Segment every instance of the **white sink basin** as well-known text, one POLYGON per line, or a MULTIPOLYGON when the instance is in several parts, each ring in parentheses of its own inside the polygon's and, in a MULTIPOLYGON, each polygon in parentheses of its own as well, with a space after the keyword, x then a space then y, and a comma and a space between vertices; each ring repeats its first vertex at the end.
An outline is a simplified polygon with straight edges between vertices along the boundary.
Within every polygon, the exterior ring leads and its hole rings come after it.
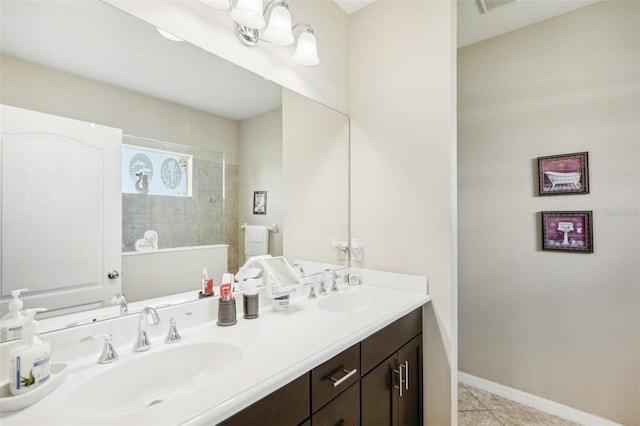
POLYGON ((372 294, 359 292, 355 292, 351 293, 339 293, 328 296, 319 300, 317 305, 321 309, 334 312, 348 313, 355 312, 360 312, 365 310, 369 307, 376 301, 376 297, 372 294))
POLYGON ((158 404, 169 404, 176 398, 198 390, 202 391, 202 387, 215 383, 212 377, 217 371, 230 368, 241 360, 243 352, 236 346, 223 343, 210 343, 183 345, 178 344, 174 347, 163 351, 137 354, 132 359, 124 361, 121 359, 79 389, 69 398, 67 408, 80 418, 94 418, 115 417, 146 409, 158 404))

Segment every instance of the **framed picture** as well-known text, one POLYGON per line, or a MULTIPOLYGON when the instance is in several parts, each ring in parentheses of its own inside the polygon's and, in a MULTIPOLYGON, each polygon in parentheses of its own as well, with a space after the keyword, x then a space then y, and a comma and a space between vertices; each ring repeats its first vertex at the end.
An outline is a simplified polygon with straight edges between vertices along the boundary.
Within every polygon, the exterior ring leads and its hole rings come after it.
POLYGON ((254 191, 253 200, 253 215, 266 215, 267 209, 267 191, 254 191))
POLYGON ((580 153, 567 154, 541 157, 538 158, 538 168, 539 190, 540 195, 584 194, 589 193, 588 152, 582 152, 580 153))
POLYGON ((593 253, 593 247, 592 211, 541 211, 542 221, 542 250, 566 251, 570 252, 593 253))

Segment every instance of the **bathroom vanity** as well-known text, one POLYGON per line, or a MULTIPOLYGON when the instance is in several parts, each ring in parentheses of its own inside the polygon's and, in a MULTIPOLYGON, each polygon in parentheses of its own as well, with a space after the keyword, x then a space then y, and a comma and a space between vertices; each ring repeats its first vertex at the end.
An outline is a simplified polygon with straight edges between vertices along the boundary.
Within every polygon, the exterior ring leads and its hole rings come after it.
POLYGON ((306 424, 335 425, 381 424, 398 425, 422 425, 422 308, 418 308, 318 366, 222 423, 223 426, 239 426, 255 424, 279 426, 306 424))
MULTIPOLYGON (((341 284, 338 291, 313 299, 307 299, 308 287, 302 285, 296 291, 287 312, 274 311, 263 296, 258 319, 244 319, 239 306, 237 324, 229 327, 216 326, 218 298, 210 298, 159 309, 161 324, 147 327, 152 345, 146 353, 132 351, 137 331, 138 314, 46 334, 52 344, 52 365, 66 364, 66 380, 42 399, 21 410, 0 413, 0 421, 4 426, 32 424, 98 425, 259 424, 266 425, 333 424, 343 419, 345 425, 372 423, 370 419, 392 425, 420 424, 422 412, 422 306, 429 301, 426 278, 372 271, 359 271, 363 284, 355 286, 341 284), (103 343, 100 339, 80 343, 82 337, 110 332, 120 359, 110 364, 97 364, 103 343), (164 342, 171 318, 175 318, 182 340, 169 344, 164 342)), ((16 342, 0 343, 0 356, 3 365, 2 382, 6 381, 5 356, 16 342)))

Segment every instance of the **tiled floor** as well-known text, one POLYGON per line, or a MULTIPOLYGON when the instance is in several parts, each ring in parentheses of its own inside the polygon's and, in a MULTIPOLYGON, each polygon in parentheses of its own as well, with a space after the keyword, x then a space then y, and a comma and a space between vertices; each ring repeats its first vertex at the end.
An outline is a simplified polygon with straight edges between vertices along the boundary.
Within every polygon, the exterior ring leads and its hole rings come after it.
POLYGON ((459 383, 458 390, 458 426, 465 426, 576 426, 577 424, 501 397, 482 390, 459 383))

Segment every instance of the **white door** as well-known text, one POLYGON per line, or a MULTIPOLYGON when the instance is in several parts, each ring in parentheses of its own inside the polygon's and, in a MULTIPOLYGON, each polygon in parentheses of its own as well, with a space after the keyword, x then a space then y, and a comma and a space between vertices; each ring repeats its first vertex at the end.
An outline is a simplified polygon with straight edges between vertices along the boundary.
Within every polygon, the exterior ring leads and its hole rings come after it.
POLYGON ((48 309, 47 316, 109 306, 112 295, 121 291, 121 278, 108 278, 110 271, 120 274, 121 266, 121 182, 120 167, 122 130, 8 106, 0 105, 1 214, 0 239, 2 314, 7 312, 7 298, 13 289, 26 288, 30 289, 23 297, 25 308, 43 307, 48 309))

